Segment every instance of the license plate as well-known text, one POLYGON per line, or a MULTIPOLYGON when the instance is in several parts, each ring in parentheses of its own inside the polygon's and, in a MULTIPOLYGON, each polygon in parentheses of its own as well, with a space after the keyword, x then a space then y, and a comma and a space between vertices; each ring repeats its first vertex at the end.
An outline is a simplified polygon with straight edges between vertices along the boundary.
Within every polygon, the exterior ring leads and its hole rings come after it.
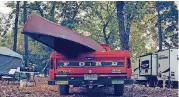
POLYGON ((98 78, 97 74, 85 74, 84 76, 84 80, 97 80, 98 78))
POLYGON ((64 85, 68 84, 68 81, 56 81, 56 84, 59 85, 64 85))
POLYGON ((112 84, 124 84, 124 81, 122 80, 112 80, 112 84))

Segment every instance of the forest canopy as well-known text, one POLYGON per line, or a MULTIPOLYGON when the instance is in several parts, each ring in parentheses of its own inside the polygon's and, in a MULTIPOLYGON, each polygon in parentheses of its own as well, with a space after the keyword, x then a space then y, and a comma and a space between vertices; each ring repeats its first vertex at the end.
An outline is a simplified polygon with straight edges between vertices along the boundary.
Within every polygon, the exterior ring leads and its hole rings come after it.
MULTIPOLYGON (((91 1, 51 1, 45 2, 37 1, 29 2, 29 1, 25 3, 21 1, 8 1, 4 6, 11 8, 11 13, 7 14, 0 12, 0 46, 7 47, 13 49, 24 56, 24 37, 21 33, 24 23, 25 19, 24 15, 29 16, 35 14, 37 14, 51 21, 66 27, 79 33, 83 35, 91 38, 100 43, 104 43, 109 45, 111 49, 115 50, 126 49, 130 51, 133 65, 135 64, 135 61, 138 56, 148 53, 155 52, 158 50, 170 48, 174 47, 178 47, 178 9, 174 1, 148 1, 132 1, 134 2, 126 1, 107 1, 103 2, 91 1), (16 44, 16 48, 15 45, 12 44, 16 44)), ((52 49, 28 37, 28 63, 38 65, 39 71, 49 63, 49 57, 52 49)))

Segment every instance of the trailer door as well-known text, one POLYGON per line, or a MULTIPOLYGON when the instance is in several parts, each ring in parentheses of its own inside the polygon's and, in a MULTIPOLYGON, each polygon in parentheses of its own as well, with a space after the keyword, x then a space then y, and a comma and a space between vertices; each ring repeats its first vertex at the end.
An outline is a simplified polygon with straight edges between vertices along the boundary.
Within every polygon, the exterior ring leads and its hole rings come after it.
POLYGON ((158 54, 158 76, 161 78, 163 78, 164 75, 166 77, 169 76, 170 69, 170 65, 169 58, 170 60, 169 56, 170 58, 169 54, 169 50, 164 50, 166 51, 159 51, 158 54))
POLYGON ((141 55, 140 60, 139 64, 140 62, 139 67, 139 74, 142 76, 147 75, 151 75, 152 71, 151 73, 152 65, 151 67, 152 61, 152 57, 151 56, 153 55, 150 54, 148 55, 142 56, 141 55))
POLYGON ((170 76, 172 81, 179 81, 178 78, 178 68, 179 60, 178 49, 170 49, 170 76))

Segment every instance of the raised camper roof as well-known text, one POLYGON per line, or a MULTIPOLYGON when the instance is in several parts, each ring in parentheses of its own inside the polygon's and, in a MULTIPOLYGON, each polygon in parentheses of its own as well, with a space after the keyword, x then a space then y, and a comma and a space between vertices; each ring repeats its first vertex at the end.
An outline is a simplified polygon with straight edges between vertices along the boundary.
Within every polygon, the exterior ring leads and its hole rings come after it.
POLYGON ((78 54, 95 51, 102 51, 103 49, 103 47, 99 44, 93 40, 88 37, 82 35, 69 29, 58 24, 56 24, 45 19, 40 16, 36 15, 31 15, 27 20, 24 26, 23 31, 22 33, 29 36, 30 37, 50 47, 56 51, 63 54, 67 56, 71 56, 77 54, 78 54))

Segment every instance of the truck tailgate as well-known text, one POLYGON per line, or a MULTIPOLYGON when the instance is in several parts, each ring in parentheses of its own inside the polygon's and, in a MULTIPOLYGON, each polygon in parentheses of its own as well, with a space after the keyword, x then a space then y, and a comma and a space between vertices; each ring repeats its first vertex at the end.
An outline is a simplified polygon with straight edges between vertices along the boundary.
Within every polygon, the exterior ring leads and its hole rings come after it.
POLYGON ((116 66, 104 66, 106 67, 102 66, 97 66, 93 67, 61 67, 57 69, 56 68, 55 74, 63 74, 61 73, 68 74, 85 74, 92 73, 95 74, 93 73, 98 74, 107 74, 116 73, 120 74, 121 73, 126 73, 126 69, 122 67, 116 66))

